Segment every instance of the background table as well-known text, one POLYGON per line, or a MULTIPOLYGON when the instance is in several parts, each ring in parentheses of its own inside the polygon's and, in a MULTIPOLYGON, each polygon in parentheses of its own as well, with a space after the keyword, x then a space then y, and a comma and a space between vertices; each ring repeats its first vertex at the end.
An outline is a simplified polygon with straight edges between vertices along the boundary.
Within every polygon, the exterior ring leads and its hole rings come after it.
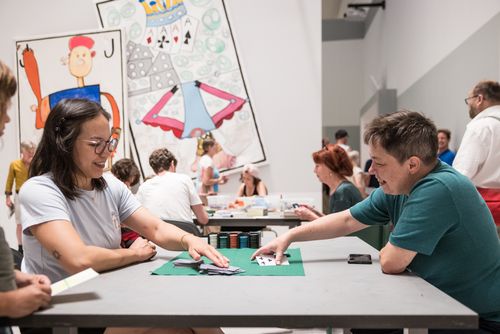
MULTIPOLYGON (((244 226, 255 227, 278 226, 287 226, 291 228, 301 225, 301 220, 297 217, 282 217, 262 216, 260 217, 210 217, 209 222, 206 226, 218 226, 233 227, 244 226)), ((198 220, 194 219, 196 225, 198 220)))
POLYGON ((98 277, 54 297, 53 307, 25 318, 12 320, 12 325, 61 327, 67 331, 68 327, 142 326, 173 327, 276 327, 299 328, 327 327, 342 328, 477 328, 478 322, 477 314, 418 277, 408 273, 397 275, 386 275, 381 272, 376 250, 355 237, 345 237, 332 240, 297 243, 291 246, 301 248, 306 276, 293 277, 185 276, 151 276, 150 272, 175 256, 178 252, 165 252, 152 261, 131 266, 102 274, 98 277), (370 253, 375 262, 371 265, 349 265, 346 260, 349 253, 370 253))

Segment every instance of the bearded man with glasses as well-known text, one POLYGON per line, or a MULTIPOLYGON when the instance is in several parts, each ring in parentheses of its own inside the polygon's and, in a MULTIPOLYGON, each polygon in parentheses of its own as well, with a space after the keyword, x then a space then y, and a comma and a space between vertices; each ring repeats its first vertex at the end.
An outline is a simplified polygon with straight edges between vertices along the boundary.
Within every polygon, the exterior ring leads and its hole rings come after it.
POLYGON ((500 161, 500 84, 495 81, 481 81, 472 89, 465 101, 469 108, 469 115, 471 120, 468 124, 459 149, 454 160, 453 165, 457 170, 469 178, 477 188, 479 192, 485 200, 492 214, 497 226, 497 230, 500 236, 500 168, 498 168, 500 161))

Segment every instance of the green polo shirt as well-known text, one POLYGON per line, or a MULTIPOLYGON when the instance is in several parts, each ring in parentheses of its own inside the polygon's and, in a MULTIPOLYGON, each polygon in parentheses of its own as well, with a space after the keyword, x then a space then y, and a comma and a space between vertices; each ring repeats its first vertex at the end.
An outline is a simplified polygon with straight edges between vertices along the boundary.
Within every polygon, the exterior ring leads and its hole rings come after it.
POLYGON ((500 322, 500 243, 492 216, 484 201, 473 185, 467 178, 445 163, 439 162, 435 168, 427 175, 416 183, 408 195, 386 195, 381 188, 373 192, 370 197, 350 209, 352 216, 362 223, 368 225, 394 223, 395 227, 389 239, 390 243, 398 247, 418 252, 407 268, 473 310, 485 319, 500 322))

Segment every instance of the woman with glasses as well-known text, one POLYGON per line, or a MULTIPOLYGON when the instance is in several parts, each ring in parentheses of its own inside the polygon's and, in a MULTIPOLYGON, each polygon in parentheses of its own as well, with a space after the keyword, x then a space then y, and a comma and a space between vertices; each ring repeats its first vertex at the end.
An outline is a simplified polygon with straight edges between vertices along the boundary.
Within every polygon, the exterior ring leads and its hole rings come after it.
MULTIPOLYGON (((107 160, 118 144, 117 136, 109 128, 110 115, 97 103, 81 99, 68 99, 60 102, 55 106, 47 118, 43 134, 30 169, 30 177, 21 190, 20 195, 25 254, 22 271, 47 275, 53 281, 58 281, 90 267, 97 271, 104 271, 147 260, 156 255, 155 246, 149 240, 164 248, 172 250, 187 250, 194 259, 206 256, 219 266, 228 267, 227 259, 199 238, 161 220, 144 209, 124 184, 111 174, 103 175, 107 160), (121 234, 121 224, 136 231, 147 239, 139 238, 127 249, 120 248, 121 234)), ((120 334, 127 331, 120 328, 120 334)))

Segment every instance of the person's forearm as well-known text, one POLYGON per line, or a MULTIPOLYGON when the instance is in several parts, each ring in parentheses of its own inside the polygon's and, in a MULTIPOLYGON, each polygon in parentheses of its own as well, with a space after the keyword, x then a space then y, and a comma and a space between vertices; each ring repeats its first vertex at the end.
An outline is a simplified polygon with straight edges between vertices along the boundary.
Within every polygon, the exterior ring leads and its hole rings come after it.
POLYGON ((171 224, 166 223, 159 224, 153 229, 146 231, 143 235, 148 239, 152 241, 157 245, 165 249, 170 250, 186 250, 186 243, 181 244, 181 240, 182 236, 189 233, 171 224))
POLYGON ((70 274, 74 274, 86 269, 91 268, 98 272, 119 268, 142 260, 138 255, 136 250, 128 248, 122 249, 109 249, 93 246, 86 246, 84 250, 79 257, 65 261, 64 254, 55 255, 60 257, 63 266, 70 274))
POLYGON ((304 241, 324 239, 328 239, 346 235, 364 228, 367 226, 355 221, 350 214, 348 209, 344 211, 332 214, 321 217, 313 221, 294 228, 288 232, 291 242, 298 241, 304 241))

